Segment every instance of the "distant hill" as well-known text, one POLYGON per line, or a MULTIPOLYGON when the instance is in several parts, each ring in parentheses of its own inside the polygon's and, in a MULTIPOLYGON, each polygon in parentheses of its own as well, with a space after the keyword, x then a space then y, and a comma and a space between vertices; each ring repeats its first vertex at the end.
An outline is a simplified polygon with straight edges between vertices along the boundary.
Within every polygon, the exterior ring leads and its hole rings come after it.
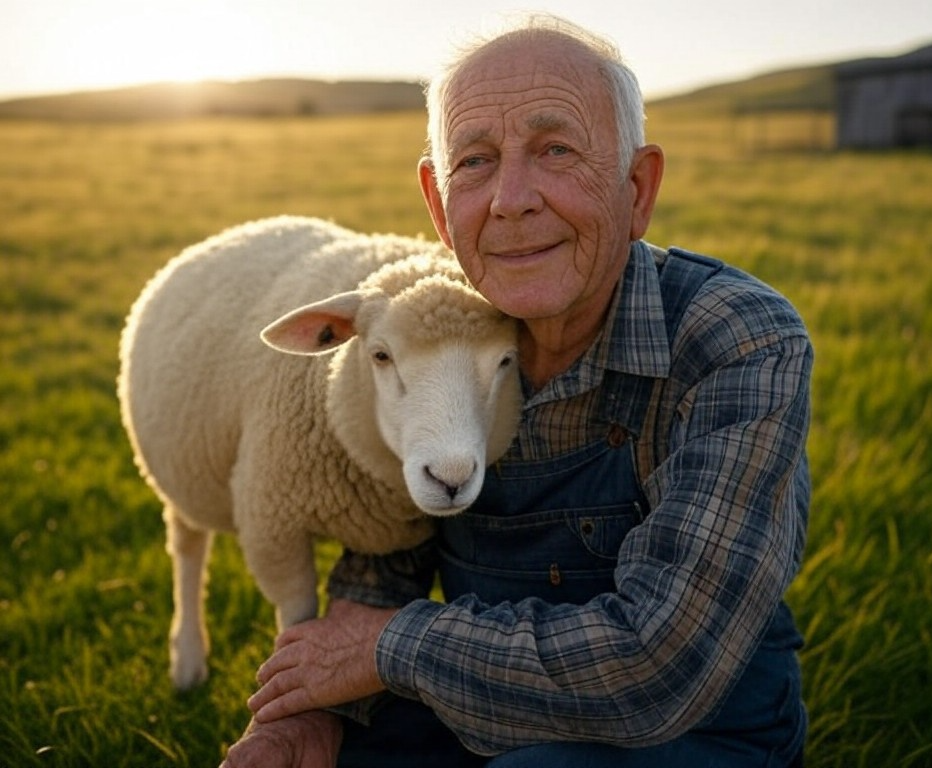
POLYGON ((740 113, 779 110, 808 110, 829 111, 835 107, 834 72, 837 65, 825 64, 769 72, 738 81, 710 85, 690 92, 651 101, 652 104, 687 108, 699 112, 719 112, 740 113))
POLYGON ((0 103, 0 118, 89 121, 108 120, 113 121, 181 118, 228 115, 255 116, 286 116, 340 114, 419 109, 425 107, 422 85, 408 82, 358 81, 326 81, 302 79, 263 79, 237 82, 212 81, 187 84, 165 83, 106 90, 12 99, 0 103))
POLYGON ((932 44, 928 44, 905 54, 857 59, 771 71, 737 81, 714 84, 667 98, 653 100, 651 104, 686 108, 694 112, 712 112, 747 113, 794 110, 805 111, 834 111, 836 107, 835 79, 838 72, 879 71, 886 68, 901 69, 906 65, 929 61, 932 44))
MULTIPOLYGON (((347 114, 424 108, 422 85, 411 82, 349 81, 325 81, 293 78, 227 82, 217 81, 189 84, 161 84, 17 99, 0 102, 0 118, 64 120, 141 120, 221 115, 270 116, 347 114)), ((694 113, 715 112, 743 113, 778 110, 833 110, 835 105, 834 72, 839 65, 850 66, 853 62, 840 62, 773 71, 737 81, 714 84, 689 92, 650 101, 654 105, 684 108, 694 113)))

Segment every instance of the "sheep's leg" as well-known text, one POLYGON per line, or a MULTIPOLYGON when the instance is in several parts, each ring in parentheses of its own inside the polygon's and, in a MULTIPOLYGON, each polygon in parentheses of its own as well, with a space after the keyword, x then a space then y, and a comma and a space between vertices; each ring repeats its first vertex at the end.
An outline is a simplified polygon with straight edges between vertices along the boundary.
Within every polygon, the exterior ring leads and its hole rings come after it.
POLYGON ((240 530, 240 542, 247 564, 263 594, 276 607, 276 618, 279 631, 294 624, 317 616, 316 572, 312 537, 297 531, 272 539, 258 535, 256 530, 240 530))
POLYGON ((211 532, 192 527, 182 520, 175 509, 169 505, 165 507, 164 518, 167 530, 167 548, 173 563, 173 592, 174 610, 170 634, 170 670, 172 682, 176 688, 182 690, 190 688, 206 680, 208 673, 206 661, 209 645, 203 608, 206 564, 212 538, 211 532))

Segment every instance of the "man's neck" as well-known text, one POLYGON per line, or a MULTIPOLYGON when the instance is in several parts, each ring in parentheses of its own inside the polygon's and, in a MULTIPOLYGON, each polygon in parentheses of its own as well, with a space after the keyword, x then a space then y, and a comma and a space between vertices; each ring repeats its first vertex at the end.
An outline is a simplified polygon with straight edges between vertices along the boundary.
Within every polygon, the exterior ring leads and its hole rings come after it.
POLYGON ((521 327, 519 337, 519 359, 522 373, 535 391, 539 390, 549 381, 569 369, 589 348, 599 334, 605 315, 595 318, 595 322, 583 324, 577 323, 567 323, 562 320, 549 319, 524 321, 521 327))

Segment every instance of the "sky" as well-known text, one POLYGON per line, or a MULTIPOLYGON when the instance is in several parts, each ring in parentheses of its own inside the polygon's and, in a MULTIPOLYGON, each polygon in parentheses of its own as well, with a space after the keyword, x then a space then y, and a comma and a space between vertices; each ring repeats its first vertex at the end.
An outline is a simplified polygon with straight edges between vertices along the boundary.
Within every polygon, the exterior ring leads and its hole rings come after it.
POLYGON ((896 55, 932 42, 932 4, 927 0, 665 0, 536 0, 532 6, 503 0, 0 0, 0 99, 164 81, 235 80, 280 76, 334 79, 424 80, 445 60, 452 49, 475 33, 493 32, 516 13, 529 10, 551 11, 613 39, 634 69, 648 99, 791 66, 827 63, 869 55, 896 55))

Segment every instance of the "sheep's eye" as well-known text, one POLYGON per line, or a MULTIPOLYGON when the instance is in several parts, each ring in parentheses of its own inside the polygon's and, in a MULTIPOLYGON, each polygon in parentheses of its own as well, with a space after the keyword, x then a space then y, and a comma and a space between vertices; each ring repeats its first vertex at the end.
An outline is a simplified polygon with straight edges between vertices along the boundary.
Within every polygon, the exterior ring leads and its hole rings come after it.
POLYGON ((374 362, 378 365, 385 365, 391 363, 391 357, 388 353, 383 350, 378 350, 372 354, 372 358, 374 362))
POLYGON ((503 357, 499 364, 499 368, 502 369, 508 368, 512 363, 514 359, 514 355, 510 353, 503 357))

